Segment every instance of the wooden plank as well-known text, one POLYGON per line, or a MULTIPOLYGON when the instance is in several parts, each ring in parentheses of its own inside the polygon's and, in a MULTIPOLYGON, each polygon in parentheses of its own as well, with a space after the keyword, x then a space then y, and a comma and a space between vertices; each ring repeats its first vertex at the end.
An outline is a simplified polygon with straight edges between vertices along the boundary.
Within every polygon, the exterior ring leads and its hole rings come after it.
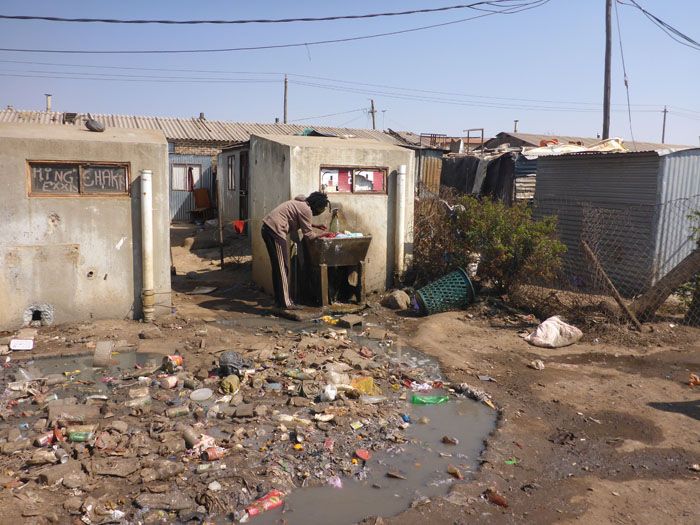
POLYGON ((614 285, 610 279, 594 253, 586 241, 582 241, 581 244, 585 254, 592 264, 598 274, 602 277, 603 281, 611 294, 623 311, 636 327, 640 331, 642 331, 642 327, 640 322, 634 314, 625 303, 614 285))
POLYGON ((691 279, 696 273, 700 272, 700 249, 696 249, 654 285, 642 295, 633 301, 631 309, 639 318, 646 319, 650 318, 674 291, 680 286, 691 279))

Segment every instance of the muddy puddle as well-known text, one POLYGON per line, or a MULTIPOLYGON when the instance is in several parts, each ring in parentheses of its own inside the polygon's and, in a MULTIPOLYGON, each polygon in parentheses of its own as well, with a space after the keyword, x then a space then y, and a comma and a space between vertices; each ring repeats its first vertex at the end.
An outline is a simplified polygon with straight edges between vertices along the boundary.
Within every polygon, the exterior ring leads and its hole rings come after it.
POLYGON ((64 389, 105 392, 109 390, 109 377, 119 377, 124 372, 133 371, 138 368, 158 365, 162 360, 163 355, 154 353, 123 352, 112 354, 112 364, 106 368, 93 368, 93 354, 74 356, 39 357, 32 361, 16 361, 11 369, 5 371, 3 382, 7 383, 9 379, 8 372, 14 375, 19 379, 38 379, 53 375, 64 377, 66 382, 59 385, 64 389))
MULTIPOLYGON (((326 485, 300 488, 287 495, 283 506, 250 519, 250 523, 266 525, 283 523, 287 525, 352 524, 371 516, 393 516, 409 508, 414 501, 445 495, 456 480, 447 470, 456 471, 468 481, 478 466, 478 460, 486 439, 495 426, 496 412, 477 401, 450 395, 447 403, 432 405, 418 405, 411 403, 412 390, 404 389, 397 392, 385 393, 386 399, 382 404, 397 406, 404 416, 406 443, 378 442, 376 448, 370 450, 372 456, 354 476, 327 480, 326 485)), ((370 348, 396 370, 423 370, 423 376, 437 381, 444 380, 437 361, 408 346, 367 339, 357 331, 348 333, 355 342, 370 348)), ((329 326, 321 324, 283 322, 281 327, 277 322, 257 319, 249 325, 245 320, 237 325, 263 329, 267 327, 297 332, 326 330, 329 326)), ((414 393, 429 395, 444 394, 442 390, 427 390, 414 393)))

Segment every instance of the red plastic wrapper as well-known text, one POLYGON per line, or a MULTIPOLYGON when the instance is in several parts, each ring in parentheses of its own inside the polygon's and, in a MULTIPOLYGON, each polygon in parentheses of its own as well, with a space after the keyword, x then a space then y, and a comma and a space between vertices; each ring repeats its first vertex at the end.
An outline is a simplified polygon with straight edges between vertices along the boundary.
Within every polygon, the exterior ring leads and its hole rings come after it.
POLYGON ((284 503, 284 493, 278 490, 273 489, 264 496, 255 501, 248 507, 246 509, 247 514, 252 517, 262 513, 266 511, 274 509, 280 506, 284 503))

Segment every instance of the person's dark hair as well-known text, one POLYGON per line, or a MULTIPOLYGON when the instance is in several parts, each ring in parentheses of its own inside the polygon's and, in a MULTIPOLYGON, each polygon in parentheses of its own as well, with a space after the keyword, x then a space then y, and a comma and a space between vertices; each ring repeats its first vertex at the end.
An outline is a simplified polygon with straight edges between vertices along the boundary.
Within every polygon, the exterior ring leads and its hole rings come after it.
POLYGON ((312 213, 315 217, 323 213, 329 205, 329 201, 327 196, 325 193, 317 191, 310 194, 306 199, 307 204, 311 207, 312 213))

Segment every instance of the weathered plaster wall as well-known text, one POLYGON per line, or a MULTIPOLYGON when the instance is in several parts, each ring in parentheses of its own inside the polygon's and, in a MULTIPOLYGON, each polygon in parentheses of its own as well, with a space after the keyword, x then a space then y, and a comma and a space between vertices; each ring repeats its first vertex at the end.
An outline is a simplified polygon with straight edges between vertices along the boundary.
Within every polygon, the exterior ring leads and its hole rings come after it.
MULTIPOLYGON (((367 167, 384 167, 388 169, 388 194, 347 194, 333 193, 329 195, 332 206, 341 208, 341 224, 343 229, 371 234, 373 238, 368 254, 366 283, 367 291, 381 291, 391 286, 394 269, 394 245, 396 190, 396 174, 401 164, 407 165, 406 184, 406 195, 405 250, 408 258, 412 251, 412 239, 414 196, 414 155, 411 150, 367 140, 308 137, 266 136, 255 138, 255 146, 251 143, 251 158, 258 159, 260 146, 265 145, 265 151, 272 148, 268 144, 278 144, 274 150, 279 158, 262 172, 256 170, 251 176, 251 182, 256 185, 252 191, 253 200, 262 198, 258 194, 275 185, 274 191, 265 197, 265 203, 257 206, 254 216, 261 218, 279 203, 300 194, 307 194, 320 189, 320 166, 367 167), (265 184, 260 184, 261 179, 266 180, 265 184)), ((270 292, 269 264, 258 228, 253 230, 254 280, 270 292)), ((327 213, 314 219, 315 223, 329 224, 330 218, 327 213)))
POLYGON ((56 126, 0 124, 0 244, 0 329, 11 329, 22 325, 23 312, 31 305, 46 303, 53 306, 57 323, 106 318, 139 317, 141 312, 141 249, 139 183, 140 169, 153 170, 155 275, 157 314, 171 311, 170 279, 167 142, 160 131, 109 129, 101 134, 69 127, 56 126), (44 160, 130 162, 131 195, 102 197, 92 196, 28 197, 28 160, 44 160))
POLYGON ((250 178, 250 206, 249 233, 253 258, 252 274, 254 282, 261 286, 269 293, 273 292, 270 263, 266 248, 260 232, 262 225, 262 219, 279 204, 291 198, 291 185, 289 176, 290 168, 290 151, 288 146, 253 135, 250 142, 250 166, 249 170, 250 178))

